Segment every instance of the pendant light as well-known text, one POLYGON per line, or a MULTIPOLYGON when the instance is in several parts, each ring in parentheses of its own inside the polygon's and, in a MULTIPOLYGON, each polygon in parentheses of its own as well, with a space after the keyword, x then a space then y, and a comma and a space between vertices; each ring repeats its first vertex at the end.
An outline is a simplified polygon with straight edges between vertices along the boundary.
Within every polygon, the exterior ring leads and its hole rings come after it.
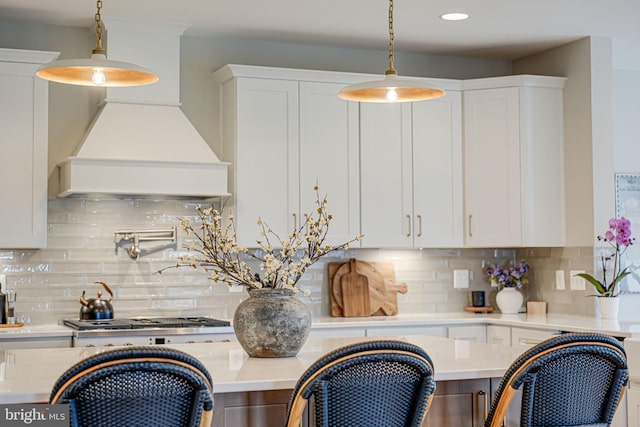
POLYGON ((113 87, 146 85, 157 82, 159 78, 149 69, 139 65, 126 62, 107 60, 106 51, 102 45, 102 34, 103 28, 100 14, 102 6, 102 0, 97 0, 97 11, 95 15, 97 42, 96 46, 92 51, 91 59, 82 59, 60 60, 45 64, 38 68, 36 75, 43 79, 61 83, 77 85, 113 87))
POLYGON ((393 0, 389 0, 389 64, 383 80, 379 80, 355 84, 344 87, 340 92, 338 96, 343 99, 351 101, 368 102, 407 102, 427 100, 441 97, 445 95, 445 91, 429 87, 422 82, 398 78, 398 73, 394 66, 394 41, 393 18, 393 0))

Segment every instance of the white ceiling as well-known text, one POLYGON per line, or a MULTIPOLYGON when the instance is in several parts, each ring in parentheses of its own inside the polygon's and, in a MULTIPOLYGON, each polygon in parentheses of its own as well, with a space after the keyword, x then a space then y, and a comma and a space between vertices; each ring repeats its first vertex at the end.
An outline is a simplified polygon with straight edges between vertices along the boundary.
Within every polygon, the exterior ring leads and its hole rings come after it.
MULTIPOLYGON (((601 36, 624 40, 640 40, 640 0, 394 0, 394 22, 396 51, 480 56, 494 58, 513 59, 587 36, 601 36), (459 22, 444 22, 437 16, 448 11, 465 11, 471 15, 470 20, 459 22)), ((190 24, 187 35, 217 35, 255 38, 283 42, 287 41, 359 48, 384 49, 388 42, 388 0, 178 0, 103 0, 102 16, 142 20, 149 20, 190 24)), ((0 0, 0 18, 41 22, 59 25, 91 27, 96 10, 96 2, 88 0, 0 0)))

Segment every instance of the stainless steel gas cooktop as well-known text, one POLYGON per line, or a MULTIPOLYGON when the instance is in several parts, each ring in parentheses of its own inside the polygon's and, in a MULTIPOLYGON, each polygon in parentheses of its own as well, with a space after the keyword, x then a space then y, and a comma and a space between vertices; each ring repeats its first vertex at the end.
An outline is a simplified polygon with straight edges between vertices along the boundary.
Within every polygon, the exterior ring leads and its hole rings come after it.
POLYGON ((141 329, 150 328, 183 328, 206 327, 215 327, 230 326, 230 322, 206 317, 171 317, 169 318, 138 318, 124 319, 102 320, 63 320, 63 324, 78 331, 104 330, 106 329, 111 330, 141 329))

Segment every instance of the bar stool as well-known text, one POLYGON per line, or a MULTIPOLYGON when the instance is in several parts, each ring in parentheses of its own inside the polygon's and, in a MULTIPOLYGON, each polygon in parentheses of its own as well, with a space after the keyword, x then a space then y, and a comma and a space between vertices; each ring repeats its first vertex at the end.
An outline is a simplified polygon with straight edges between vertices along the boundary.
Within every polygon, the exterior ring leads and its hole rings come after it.
POLYGON ((299 379, 294 389, 288 410, 287 427, 299 426, 308 400, 313 397, 315 405, 315 425, 329 427, 369 427, 420 426, 430 406, 436 386, 434 378, 433 364, 426 352, 419 347, 405 342, 390 340, 379 340, 349 345, 330 352, 315 362, 299 379))
POLYGON ((556 426, 606 426, 611 423, 616 409, 623 396, 629 377, 626 354, 620 342, 612 337, 599 334, 584 334, 573 333, 562 335, 546 340, 523 353, 510 367, 502 378, 485 422, 485 427, 493 427, 502 426, 509 407, 517 391, 522 390, 520 420, 507 420, 521 427, 556 426))
POLYGON ((210 426, 213 412, 212 379, 205 367, 196 359, 186 353, 170 348, 154 346, 139 346, 106 351, 87 358, 77 363, 62 374, 53 387, 49 403, 68 403, 70 407, 70 425, 74 427, 121 427, 126 426, 173 427, 210 426))

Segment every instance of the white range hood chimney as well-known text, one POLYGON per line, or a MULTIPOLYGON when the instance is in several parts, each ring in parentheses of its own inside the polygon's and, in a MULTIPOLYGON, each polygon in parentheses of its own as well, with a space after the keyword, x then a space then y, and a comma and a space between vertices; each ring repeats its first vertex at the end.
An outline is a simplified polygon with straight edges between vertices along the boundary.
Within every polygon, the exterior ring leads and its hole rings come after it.
POLYGON ((147 86, 106 89, 107 95, 104 103, 73 155, 58 165, 60 169, 60 197, 106 195, 125 197, 177 196, 182 197, 208 198, 227 195, 227 175, 228 163, 222 163, 180 109, 180 38, 187 26, 170 24, 152 24, 104 18, 107 34, 107 55, 110 59, 134 62, 151 68, 161 78, 158 82, 147 86))

